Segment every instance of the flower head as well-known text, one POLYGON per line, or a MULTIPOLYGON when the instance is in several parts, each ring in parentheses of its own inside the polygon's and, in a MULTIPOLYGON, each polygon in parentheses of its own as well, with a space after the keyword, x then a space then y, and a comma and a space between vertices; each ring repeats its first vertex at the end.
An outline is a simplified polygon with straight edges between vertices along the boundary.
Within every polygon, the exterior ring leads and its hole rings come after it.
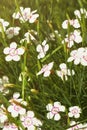
POLYGON ((41 121, 36 118, 33 111, 27 111, 27 113, 26 114, 21 116, 20 119, 22 122, 23 126, 29 130, 35 130, 37 126, 38 128, 40 128, 38 127, 42 125, 41 121))
POLYGON ((22 23, 23 22, 29 21, 29 23, 34 23, 39 16, 40 15, 36 13, 37 11, 38 10, 31 11, 31 9, 29 8, 25 8, 25 9, 22 7, 20 7, 20 11, 13 14, 13 18, 15 19, 19 19, 22 23))
POLYGON ((8 108, 8 111, 11 113, 12 117, 18 117, 18 115, 22 115, 25 114, 26 110, 26 109, 21 106, 24 105, 26 106, 28 104, 24 101, 23 100, 23 99, 18 97, 21 95, 17 92, 13 94, 13 98, 9 101, 11 104, 8 108))
POLYGON ((51 62, 51 63, 44 65, 42 69, 36 74, 39 75, 43 73, 45 73, 43 75, 44 77, 48 77, 50 75, 52 67, 53 67, 54 62, 51 62))
MULTIPOLYGON (((77 130, 81 129, 83 125, 78 122, 72 121, 71 120, 70 125, 71 127, 66 130, 77 130)), ((83 130, 83 129, 82 128, 82 130, 83 130)))
POLYGON ((57 76, 58 74, 59 78, 60 76, 63 81, 64 79, 67 80, 69 78, 67 77, 75 74, 74 70, 72 70, 68 69, 65 63, 61 63, 59 66, 61 70, 59 71, 60 70, 56 70, 57 76))
POLYGON ((67 43, 67 47, 70 48, 74 45, 74 42, 78 44, 82 42, 82 38, 80 34, 80 31, 74 30, 74 32, 70 33, 69 37, 67 34, 66 37, 63 42, 62 40, 63 45, 65 41, 67 43))
POLYGON ((3 129, 1 130, 18 130, 18 128, 14 123, 10 124, 12 123, 5 123, 3 129))
POLYGON ((42 43, 42 45, 39 44, 39 46, 38 44, 36 49, 38 53, 39 51, 38 58, 38 59, 43 58, 45 57, 47 50, 48 52, 49 46, 50 45, 46 44, 46 40, 45 39, 42 43))
POLYGON ((47 111, 49 111, 47 114, 47 118, 50 119, 54 118, 54 120, 60 120, 61 116, 60 117, 60 112, 65 112, 65 106, 61 105, 61 103, 59 102, 54 102, 54 104, 49 103, 46 107, 47 111))
POLYGON ((72 106, 74 107, 70 107, 69 110, 68 116, 70 117, 79 118, 80 117, 81 109, 77 106, 72 106))
POLYGON ((20 30, 20 27, 11 27, 6 30, 6 34, 8 38, 9 39, 13 38, 13 37, 18 35, 20 30))
POLYGON ((17 44, 14 42, 13 41, 10 45, 10 47, 6 47, 3 52, 5 52, 3 53, 7 55, 5 58, 6 61, 12 61, 10 60, 19 61, 20 60, 20 56, 23 55, 25 50, 23 49, 25 48, 19 47, 21 48, 17 48, 17 44))
POLYGON ((67 61, 69 62, 74 61, 74 64, 77 65, 80 63, 84 66, 87 66, 87 48, 84 48, 82 47, 76 50, 73 50, 70 54, 70 56, 67 61))
POLYGON ((79 28, 80 26, 78 19, 74 19, 70 20, 65 20, 62 24, 62 28, 64 29, 68 29, 68 26, 71 25, 75 28, 79 28))

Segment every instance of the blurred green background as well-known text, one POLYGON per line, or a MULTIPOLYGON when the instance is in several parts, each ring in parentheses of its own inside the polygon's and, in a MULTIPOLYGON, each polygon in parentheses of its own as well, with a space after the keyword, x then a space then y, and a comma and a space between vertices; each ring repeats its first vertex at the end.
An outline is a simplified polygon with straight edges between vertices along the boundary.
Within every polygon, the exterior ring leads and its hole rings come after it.
MULTIPOLYGON (((79 8, 78 0, 17 0, 18 4, 21 6, 27 7, 31 7, 33 9, 39 9, 37 10, 41 13, 39 14, 43 14, 44 17, 48 19, 50 19, 56 22, 64 20, 66 16, 66 12, 70 14, 71 15, 73 15, 73 11, 77 8, 79 8)), ((8 20, 10 19, 11 21, 11 16, 14 11, 16 6, 15 5, 15 0, 0 0, 0 17, 4 18, 8 20)), ((83 1, 82 2, 84 5, 86 1, 85 0, 81 0, 80 1, 80 2, 83 1)))

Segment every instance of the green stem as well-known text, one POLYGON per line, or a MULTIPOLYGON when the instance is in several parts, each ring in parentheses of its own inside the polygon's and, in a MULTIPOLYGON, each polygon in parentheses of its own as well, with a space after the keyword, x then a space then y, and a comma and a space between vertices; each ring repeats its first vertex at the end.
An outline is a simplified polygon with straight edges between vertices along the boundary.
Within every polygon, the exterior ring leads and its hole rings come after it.
MULTIPOLYGON (((23 74, 22 77, 23 75, 22 79, 23 77, 22 82, 22 97, 24 100, 25 92, 26 80, 26 74, 25 76, 26 66, 26 61, 27 53, 25 52, 24 56, 23 69, 22 70, 23 74)), ((27 43, 25 43, 25 50, 27 47, 27 43)))
POLYGON ((48 58, 54 54, 59 50, 63 47, 62 46, 58 46, 52 53, 47 55, 44 59, 41 60, 41 62, 43 62, 48 59, 48 58))

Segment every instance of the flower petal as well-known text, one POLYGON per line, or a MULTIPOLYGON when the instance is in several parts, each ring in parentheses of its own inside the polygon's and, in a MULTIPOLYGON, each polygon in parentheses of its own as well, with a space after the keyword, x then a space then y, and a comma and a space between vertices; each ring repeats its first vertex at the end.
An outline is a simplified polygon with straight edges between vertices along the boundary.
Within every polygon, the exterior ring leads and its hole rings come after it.
POLYGON ((51 111, 53 107, 54 106, 50 103, 47 105, 46 106, 47 111, 51 111))
POLYGON ((13 59, 12 56, 8 55, 5 57, 6 62, 7 61, 11 61, 13 59))
POLYGON ((15 61, 19 61, 20 60, 20 56, 16 55, 11 58, 15 61))
POLYGON ((6 47, 3 51, 4 54, 9 54, 9 52, 10 48, 8 47, 6 47))
POLYGON ((58 121, 59 119, 60 121, 61 116, 60 118, 60 114, 56 114, 54 117, 54 120, 58 121))
POLYGON ((10 48, 15 48, 15 50, 17 46, 16 42, 12 42, 10 45, 10 48))
POLYGON ((50 119, 52 119, 54 115, 54 114, 51 113, 53 112, 48 112, 47 114, 47 118, 50 119))
POLYGON ((18 55, 20 55, 24 54, 25 50, 22 48, 18 48, 17 51, 18 51, 18 55))

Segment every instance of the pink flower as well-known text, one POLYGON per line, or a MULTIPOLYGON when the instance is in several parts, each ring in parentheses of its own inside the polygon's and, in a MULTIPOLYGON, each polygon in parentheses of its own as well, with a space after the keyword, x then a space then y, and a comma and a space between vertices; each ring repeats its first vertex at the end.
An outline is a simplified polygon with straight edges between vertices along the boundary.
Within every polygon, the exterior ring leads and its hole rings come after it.
POLYGON ((78 44, 82 42, 82 38, 80 34, 80 31, 74 30, 74 32, 70 33, 69 37, 67 34, 66 37, 62 42, 63 45, 65 42, 67 43, 67 47, 70 48, 74 45, 74 42, 78 44))
POLYGON ((25 8, 25 9, 22 7, 20 7, 20 11, 16 13, 13 14, 13 18, 15 19, 19 19, 22 23, 23 22, 29 21, 29 23, 34 23, 39 16, 40 15, 36 13, 37 11, 38 10, 31 11, 31 9, 29 8, 25 8))
POLYGON ((3 53, 7 55, 5 58, 6 61, 12 61, 10 60, 19 61, 20 60, 20 56, 24 54, 24 50, 25 51, 23 47, 21 47, 17 49, 17 44, 14 42, 13 41, 10 45, 10 47, 6 47, 3 52, 5 52, 3 53))
POLYGON ((76 50, 73 50, 70 54, 70 56, 67 61, 69 62, 74 61, 74 64, 77 65, 80 63, 84 66, 87 66, 87 48, 84 48, 82 47, 76 50))
POLYGON ((32 111, 28 111, 27 114, 21 116, 20 119, 22 122, 23 126, 29 130, 35 130, 37 126, 38 127, 42 125, 41 121, 37 119, 34 115, 34 112, 32 111))
POLYGON ((52 67, 53 67, 54 62, 51 62, 51 63, 44 65, 42 69, 36 74, 39 75, 43 73, 45 73, 43 75, 44 77, 48 77, 50 75, 52 67))
POLYGON ((61 70, 56 70, 57 75, 63 80, 65 79, 66 80, 69 78, 67 77, 75 74, 74 70, 72 70, 68 69, 65 63, 61 63, 59 66, 61 70))
POLYGON ((54 102, 54 104, 49 103, 46 107, 47 111, 49 111, 47 114, 47 118, 50 119, 54 118, 54 120, 60 120, 61 117, 59 113, 61 112, 65 112, 65 106, 61 105, 61 103, 59 102, 54 102))
POLYGON ((13 124, 7 123, 5 123, 3 129, 1 130, 18 130, 18 128, 15 124, 11 123, 13 124))
POLYGON ((71 117, 79 118, 80 117, 81 109, 77 106, 72 106, 74 107, 70 107, 69 110, 68 116, 71 117))
POLYGON ((78 19, 74 19, 70 20, 65 20, 62 24, 62 28, 64 29, 68 29, 68 26, 71 25, 75 28, 79 28, 80 26, 78 19))
POLYGON ((66 130, 80 130, 78 129, 84 130, 80 128, 83 128, 83 125, 78 122, 76 123, 75 121, 71 121, 70 124, 71 127, 66 130))

